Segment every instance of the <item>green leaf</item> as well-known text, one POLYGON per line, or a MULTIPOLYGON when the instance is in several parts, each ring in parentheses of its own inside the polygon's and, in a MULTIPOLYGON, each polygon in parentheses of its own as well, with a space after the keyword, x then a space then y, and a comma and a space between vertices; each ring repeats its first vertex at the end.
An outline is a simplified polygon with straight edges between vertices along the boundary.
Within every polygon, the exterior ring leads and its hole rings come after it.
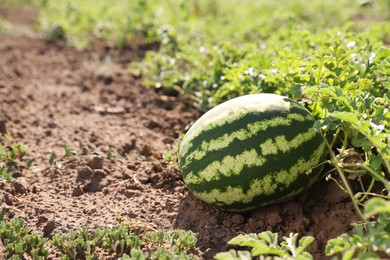
POLYGON ((252 257, 250 252, 248 251, 237 251, 233 249, 230 250, 226 252, 223 252, 219 253, 214 256, 214 259, 219 260, 252 260, 252 257))
POLYGON ((29 160, 28 160, 26 164, 27 168, 31 167, 31 166, 35 159, 34 158, 29 160))
POLYGON ((272 255, 283 256, 287 254, 287 253, 285 250, 277 248, 272 248, 264 244, 259 244, 253 248, 251 252, 252 256, 267 255, 272 255))
POLYGON ((348 240, 349 240, 348 237, 350 237, 346 234, 342 234, 342 235, 336 238, 328 240, 325 249, 325 253, 327 256, 331 256, 338 253, 345 251, 351 248, 351 245, 348 240))
POLYGON ((390 201, 382 199, 383 198, 373 198, 371 199, 365 203, 365 207, 364 214, 367 218, 377 215, 381 213, 385 213, 390 214, 390 201))
POLYGON ((355 253, 355 249, 356 251, 355 247, 352 247, 347 250, 343 252, 342 257, 341 259, 344 260, 352 260, 355 253))
POLYGON ((336 118, 352 124, 358 124, 359 122, 359 120, 356 114, 351 112, 335 112, 330 115, 334 118, 336 118))
POLYGON ((258 236, 258 238, 263 240, 269 243, 269 244, 276 245, 278 244, 278 235, 277 233, 273 233, 269 231, 264 231, 266 232, 261 232, 258 236))
POLYGON ((6 213, 6 208, 2 208, 0 212, 0 222, 2 222, 6 213))
POLYGON ((375 169, 373 170, 378 170, 381 166, 383 161, 382 157, 378 155, 371 154, 368 159, 368 162, 371 168, 375 169))
POLYGON ((73 150, 70 148, 69 148, 65 143, 63 147, 64 147, 66 157, 71 157, 73 154, 73 150))
POLYGON ((381 259, 378 255, 373 252, 366 252, 362 253, 359 257, 359 260, 372 260, 379 259, 377 260, 381 259))
POLYGON ((367 139, 362 142, 362 146, 363 150, 367 152, 371 150, 373 146, 372 142, 369 140, 367 139))
POLYGON ((299 241, 299 249, 298 247, 299 252, 301 252, 311 244, 315 239, 313 236, 303 236, 299 241))
POLYGON ((352 138, 351 143, 354 147, 361 147, 363 142, 367 139, 367 137, 359 132, 355 131, 355 133, 352 138))
POLYGON ((228 240, 228 244, 233 245, 246 246, 250 247, 254 247, 260 244, 265 244, 263 241, 259 240, 256 234, 252 233, 251 234, 241 235, 239 235, 233 238, 229 241, 228 240))
POLYGON ((56 154, 53 152, 50 157, 49 160, 49 164, 52 165, 53 165, 54 162, 56 158, 56 154))

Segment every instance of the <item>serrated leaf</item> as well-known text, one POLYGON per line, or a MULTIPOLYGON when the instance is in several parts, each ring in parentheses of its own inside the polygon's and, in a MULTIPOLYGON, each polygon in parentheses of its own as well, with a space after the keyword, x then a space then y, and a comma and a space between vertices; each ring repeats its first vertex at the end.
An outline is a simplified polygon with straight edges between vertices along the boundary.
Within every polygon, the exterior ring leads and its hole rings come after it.
POLYGON ((233 238, 229 241, 228 240, 228 244, 233 245, 245 246, 254 247, 258 245, 259 244, 265 244, 263 241, 259 240, 256 234, 252 233, 251 234, 243 235, 239 235, 233 238))
POLYGON ((359 123, 359 119, 358 119, 357 115, 351 112, 336 112, 331 114, 331 116, 334 118, 336 118, 352 124, 357 124, 359 123))

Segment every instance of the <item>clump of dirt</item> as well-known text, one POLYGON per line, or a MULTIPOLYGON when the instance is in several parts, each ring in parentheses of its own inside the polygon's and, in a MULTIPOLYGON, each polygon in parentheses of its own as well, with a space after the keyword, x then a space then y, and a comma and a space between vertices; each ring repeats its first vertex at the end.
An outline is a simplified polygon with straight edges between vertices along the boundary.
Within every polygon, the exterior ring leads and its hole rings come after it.
POLYGON ((28 147, 28 157, 34 160, 32 167, 16 173, 13 182, 0 182, 0 198, 8 211, 7 217, 22 217, 32 231, 41 233, 48 237, 54 234, 83 226, 91 229, 118 224, 118 216, 127 219, 139 218, 160 228, 167 230, 177 228, 191 230, 198 233, 198 247, 201 258, 210 259, 218 252, 228 249, 227 241, 240 233, 257 233, 268 230, 287 236, 290 232, 298 232, 302 235, 312 235, 317 238, 310 248, 316 259, 324 258, 324 246, 327 240, 351 229, 350 223, 357 220, 347 195, 332 182, 322 181, 296 199, 243 214, 223 212, 207 205, 192 196, 183 183, 176 163, 165 162, 162 158, 164 153, 174 147, 177 137, 201 114, 194 108, 174 97, 142 86, 140 80, 132 78, 126 71, 126 66, 114 62, 115 57, 108 57, 107 53, 90 51, 80 52, 61 44, 33 38, 0 34, 0 119, 3 129, 7 129, 15 139, 28 147), (77 151, 77 155, 65 157, 64 145, 77 151), (48 161, 53 152, 57 157, 51 165, 48 161))

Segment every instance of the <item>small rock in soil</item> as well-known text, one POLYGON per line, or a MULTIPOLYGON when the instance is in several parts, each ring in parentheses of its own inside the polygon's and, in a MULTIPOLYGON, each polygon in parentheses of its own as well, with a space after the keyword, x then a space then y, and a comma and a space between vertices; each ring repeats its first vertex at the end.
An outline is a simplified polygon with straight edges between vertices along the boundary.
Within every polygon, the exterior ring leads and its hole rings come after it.
POLYGON ((103 159, 100 157, 96 156, 92 158, 87 164, 91 169, 102 169, 103 167, 103 159))
POLYGON ((140 183, 145 184, 149 183, 150 181, 150 177, 145 173, 141 173, 137 175, 136 174, 136 178, 140 183))
POLYGON ((88 166, 83 166, 78 169, 77 181, 81 181, 86 179, 90 179, 91 178, 93 174, 93 170, 88 166))
POLYGON ((6 134, 7 132, 5 122, 5 120, 1 119, 0 120, 0 133, 2 134, 6 134))
POLYGON ((72 196, 76 197, 80 196, 84 193, 83 189, 79 186, 78 186, 74 188, 72 194, 72 196))
POLYGON ((54 230, 56 227, 56 223, 52 220, 50 220, 50 222, 49 220, 43 228, 43 232, 45 236, 47 236, 51 234, 54 230))
POLYGON ((122 147, 122 155, 126 155, 127 154, 136 147, 136 136, 133 134, 132 134, 127 141, 122 147))
POLYGON ((270 211, 269 213, 268 211, 267 218, 267 223, 270 227, 274 227, 278 224, 281 223, 282 219, 278 212, 276 211, 270 211))
MULTIPOLYGON (((261 230, 265 228, 265 226, 264 219, 258 219, 254 217, 252 217, 248 219, 248 224, 247 222, 246 227, 250 229, 251 230, 261 230)), ((248 232, 250 232, 249 230, 248 232)))
POLYGON ((151 129, 162 128, 161 124, 160 124, 157 122, 153 120, 150 120, 146 125, 147 128, 151 129))
POLYGON ((231 221, 234 226, 236 226, 244 223, 245 219, 244 218, 241 214, 234 214, 233 216, 232 214, 231 221))
POLYGON ((27 193, 28 191, 28 185, 27 181, 23 178, 18 178, 14 180, 13 185, 14 188, 16 193, 23 194, 27 193))
POLYGON ((222 222, 224 226, 229 228, 230 227, 235 227, 243 223, 244 223, 244 219, 242 215, 238 214, 234 214, 230 215, 230 213, 222 222))
POLYGON ((48 218, 44 216, 39 216, 38 220, 36 224, 36 226, 39 226, 48 221, 48 218))
POLYGON ((12 206, 13 204, 13 199, 10 195, 9 193, 5 193, 3 197, 3 201, 4 201, 6 205, 12 206))
POLYGON ((295 216, 301 214, 302 214, 302 208, 298 203, 293 200, 291 200, 287 202, 283 205, 283 214, 286 215, 295 216))
POLYGON ((93 207, 89 208, 85 208, 83 211, 83 213, 88 215, 92 215, 97 212, 97 209, 93 207))

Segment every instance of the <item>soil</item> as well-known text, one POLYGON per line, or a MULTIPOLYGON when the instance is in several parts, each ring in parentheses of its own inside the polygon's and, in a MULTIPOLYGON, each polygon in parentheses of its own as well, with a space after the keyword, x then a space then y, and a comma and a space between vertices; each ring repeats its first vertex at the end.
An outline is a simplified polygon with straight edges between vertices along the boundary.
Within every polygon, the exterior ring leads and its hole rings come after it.
MULTIPOLYGON (((2 131, 8 131, 15 140, 28 146, 27 159, 34 159, 32 166, 15 172, 12 182, 0 182, 0 198, 4 203, 0 206, 8 209, 7 218, 22 217, 31 231, 41 233, 48 238, 54 234, 83 226, 90 229, 118 224, 118 217, 128 220, 137 219, 161 229, 186 229, 198 233, 197 253, 201 258, 210 259, 218 252, 230 249, 226 241, 241 233, 257 233, 268 230, 287 236, 291 232, 314 236, 316 240, 309 249, 316 259, 326 259, 323 254, 326 241, 352 229, 351 223, 357 220, 350 199, 333 181, 322 181, 297 198, 281 204, 266 207, 242 214, 223 212, 203 203, 190 194, 182 180, 177 164, 163 160, 163 154, 174 146, 177 138, 202 113, 176 96, 142 86, 141 80, 131 77, 126 70, 127 63, 120 58, 124 56, 129 60, 139 59, 140 49, 129 49, 119 54, 108 49, 97 49, 79 52, 59 42, 52 42, 38 37, 4 34, 0 34, 0 119, 2 131), (76 150, 77 154, 70 157, 65 156, 64 145, 76 150), (53 153, 57 156, 53 164, 49 164, 49 159, 53 153)), ((13 19, 17 22, 26 23, 26 19, 13 19)), ((2 11, 0 15, 7 18, 7 12, 2 11)))

